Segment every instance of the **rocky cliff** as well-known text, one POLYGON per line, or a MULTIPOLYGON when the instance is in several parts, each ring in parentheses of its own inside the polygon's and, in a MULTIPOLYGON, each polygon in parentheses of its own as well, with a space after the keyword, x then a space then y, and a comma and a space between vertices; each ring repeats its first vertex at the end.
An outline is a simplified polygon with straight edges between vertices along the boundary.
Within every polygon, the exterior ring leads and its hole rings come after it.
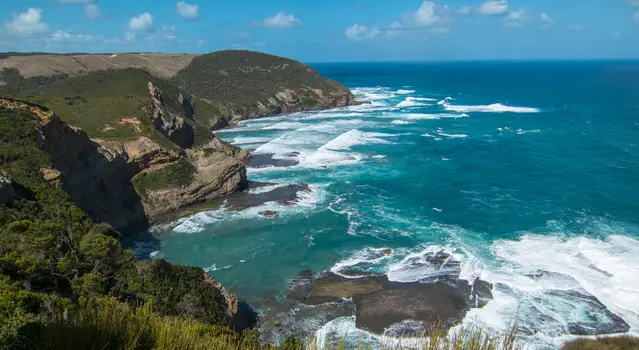
MULTIPOLYGON (((3 70, 0 76, 0 93, 25 94, 51 93, 56 83, 72 78, 110 70, 139 69, 151 75, 156 86, 161 85, 159 90, 170 90, 171 109, 179 110, 187 123, 195 117, 201 125, 213 130, 231 126, 244 119, 261 117, 293 112, 343 107, 358 104, 350 90, 338 82, 321 76, 311 67, 294 60, 250 51, 228 50, 201 55, 126 54, 112 55, 61 55, 11 56, 0 60, 3 70), (173 85, 167 89, 167 84, 173 85)), ((170 133, 170 139, 186 136, 170 133)), ((173 120, 179 124, 172 128, 180 128, 179 118, 173 120)), ((159 114, 158 122, 167 122, 159 114)), ((76 91, 79 96, 87 91, 76 91)), ((184 143, 179 138, 177 143, 184 143)))
POLYGON ((337 82, 321 76, 312 68, 299 62, 279 57, 247 51, 223 51, 204 55, 106 55, 9 57, 1 60, 3 67, 0 88, 0 108, 25 110, 39 119, 40 147, 51 155, 53 169, 41 169, 42 177, 66 190, 75 202, 97 222, 105 222, 120 230, 140 228, 156 222, 170 213, 191 205, 223 197, 247 188, 245 161, 249 156, 247 152, 216 138, 210 131, 231 126, 241 120, 290 112, 341 107, 358 103, 348 89, 337 82))
POLYGON ((42 169, 43 176, 53 183, 59 183, 71 195, 74 202, 96 221, 108 223, 117 229, 143 228, 172 211, 197 203, 222 197, 243 189, 247 186, 246 171, 243 161, 249 154, 218 139, 212 139, 210 143, 199 148, 186 150, 174 147, 167 147, 141 134, 133 140, 108 140, 91 138, 81 128, 67 123, 46 107, 23 101, 5 98, 0 100, 0 108, 25 110, 37 117, 39 125, 39 147, 50 154, 54 169, 42 169), (172 172, 180 167, 188 169, 187 173, 172 172), (185 179, 175 179, 181 176, 185 179))
POLYGON ((241 120, 301 111, 316 110, 343 107, 358 104, 350 90, 336 81, 323 77, 312 68, 297 61, 265 54, 247 51, 221 51, 196 57, 183 69, 179 71, 173 79, 182 89, 193 92, 193 97, 211 105, 217 112, 208 121, 210 128, 216 129, 234 125, 241 120))

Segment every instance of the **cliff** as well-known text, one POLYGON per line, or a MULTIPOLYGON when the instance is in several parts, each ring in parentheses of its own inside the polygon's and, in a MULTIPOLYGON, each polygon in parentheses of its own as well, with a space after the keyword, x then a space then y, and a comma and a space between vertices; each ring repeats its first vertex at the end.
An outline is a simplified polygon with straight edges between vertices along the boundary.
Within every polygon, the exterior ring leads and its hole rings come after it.
MULTIPOLYGON (((96 221, 108 223, 117 229, 128 229, 143 228, 172 211, 197 203, 228 195, 247 187, 246 171, 243 161, 248 154, 218 139, 212 139, 210 143, 196 149, 185 150, 173 145, 160 142, 164 129, 159 129, 156 135, 144 133, 141 126, 139 134, 129 140, 112 140, 91 138, 79 127, 66 123, 48 108, 24 101, 0 98, 0 108, 28 111, 38 117, 39 147, 51 155, 52 169, 41 171, 48 174, 48 181, 61 183, 63 189, 70 194, 74 202, 96 221)), ((130 116, 129 121, 135 125, 144 123, 130 116)), ((147 123, 154 124, 152 117, 147 123)))
POLYGON ((301 111, 335 108, 358 104, 350 90, 338 82, 321 76, 311 67, 294 60, 248 51, 221 51, 194 58, 188 66, 178 72, 173 79, 181 88, 194 93, 200 100, 212 105, 217 112, 209 121, 208 125, 215 129, 233 125, 241 120, 301 111))
POLYGON ((65 343, 58 348, 118 348, 118 342, 132 339, 128 332, 140 326, 151 349, 155 348, 164 332, 174 332, 171 340, 184 334, 215 343, 203 348, 219 348, 220 341, 236 344, 245 336, 252 342, 251 333, 228 333, 217 326, 245 329, 254 320, 233 295, 199 268, 173 265, 161 260, 135 261, 132 252, 120 247, 121 234, 146 228, 174 211, 199 203, 216 200, 248 188, 245 163, 250 154, 215 137, 210 130, 231 125, 243 119, 296 111, 339 107, 356 103, 350 91, 338 83, 320 76, 312 68, 291 60, 256 53, 233 51, 199 56, 162 55, 98 56, 32 56, 3 58, 0 79, 0 292, 0 348, 56 348, 51 342, 65 343), (225 334, 208 338, 199 334, 225 334), (111 319, 112 324, 96 323, 111 319))
POLYGON ((58 183, 69 193, 76 204, 98 222, 105 222, 120 230, 143 228, 172 212, 191 205, 223 197, 247 187, 245 162, 249 154, 216 138, 210 131, 233 125, 243 119, 298 111, 341 107, 357 103, 349 90, 337 82, 323 77, 310 67, 289 59, 246 51, 223 51, 205 55, 146 55, 138 54, 107 56, 102 55, 62 56, 12 56, 1 60, 4 67, 0 79, 0 108, 21 109, 38 116, 42 142, 41 147, 52 156, 53 168, 42 172, 53 182, 58 183), (51 70, 66 73, 53 75, 51 70))
MULTIPOLYGON (((158 85, 171 86, 171 98, 177 101, 173 104, 188 118, 196 114, 201 124, 213 130, 235 125, 240 120, 300 111, 334 108, 358 104, 349 89, 337 82, 321 76, 311 67, 294 60, 250 51, 228 50, 202 55, 136 54, 100 55, 46 55, 10 56, 0 60, 3 70, 0 80, 0 94, 49 94, 58 81, 104 71, 134 69, 147 72, 158 85)), ((85 91, 76 91, 81 96, 85 91)))
MULTIPOLYGON (((84 200, 110 192, 90 182, 99 182, 99 172, 120 171, 147 163, 142 159, 171 162, 170 155, 133 157, 132 146, 127 152, 136 162, 117 157, 109 160, 107 149, 88 138, 83 131, 62 121, 55 113, 45 107, 26 102, 4 98, 0 102, 0 189, 2 200, 0 204, 0 349, 131 348, 162 348, 162 333, 174 332, 167 338, 177 342, 182 334, 218 334, 225 331, 237 340, 239 335, 226 328, 245 329, 252 320, 240 309, 236 297, 199 268, 174 265, 161 260, 136 261, 132 253, 120 246, 120 234, 109 225, 93 221, 89 214, 76 205, 77 193, 71 195, 62 189, 71 186, 87 186, 84 200), (79 176, 89 172, 84 183, 79 176)), ((126 187, 112 188, 112 197, 126 192, 126 187)), ((103 174, 104 179, 112 179, 109 174, 103 174)), ((220 346, 209 345, 204 348, 216 348, 220 346)))

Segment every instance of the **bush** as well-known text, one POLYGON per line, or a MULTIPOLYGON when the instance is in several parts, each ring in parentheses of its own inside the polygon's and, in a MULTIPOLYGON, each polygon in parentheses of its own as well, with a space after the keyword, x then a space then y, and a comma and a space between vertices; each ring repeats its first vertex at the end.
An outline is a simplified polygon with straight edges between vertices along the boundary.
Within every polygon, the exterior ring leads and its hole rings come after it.
POLYGON ((611 337, 592 339, 580 339, 569 342, 562 347, 562 350, 634 350, 639 349, 639 338, 630 336, 619 336, 617 337, 611 337))
POLYGON ((186 186, 190 184, 196 171, 195 167, 190 162, 181 157, 178 161, 168 165, 158 170, 148 172, 144 172, 139 174, 133 178, 133 183, 139 193, 146 195, 148 191, 167 188, 167 187, 186 186))

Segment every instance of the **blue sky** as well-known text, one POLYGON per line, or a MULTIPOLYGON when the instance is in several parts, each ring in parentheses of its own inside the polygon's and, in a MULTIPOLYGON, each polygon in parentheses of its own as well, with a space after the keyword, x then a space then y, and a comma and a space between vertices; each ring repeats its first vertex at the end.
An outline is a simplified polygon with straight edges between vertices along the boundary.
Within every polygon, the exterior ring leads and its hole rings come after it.
POLYGON ((179 52, 199 53, 227 49, 250 49, 290 57, 308 62, 339 61, 464 60, 487 59, 508 59, 639 58, 639 0, 389 0, 238 0, 234 1, 206 0, 171 1, 158 0, 0 0, 3 10, 0 14, 0 51, 97 52, 179 52))

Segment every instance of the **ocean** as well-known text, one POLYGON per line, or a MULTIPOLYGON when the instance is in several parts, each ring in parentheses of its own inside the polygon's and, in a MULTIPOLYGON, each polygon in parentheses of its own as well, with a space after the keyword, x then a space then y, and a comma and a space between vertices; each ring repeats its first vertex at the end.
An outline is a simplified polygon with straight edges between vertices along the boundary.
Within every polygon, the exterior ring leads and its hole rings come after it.
MULTIPOLYGON (((494 299, 483 308, 470 310, 462 323, 501 331, 517 320, 522 337, 535 348, 552 348, 571 337, 569 329, 576 323, 593 325, 611 323, 610 316, 592 302, 591 296, 630 325, 632 334, 639 330, 639 62, 626 61, 585 62, 495 62, 314 64, 319 72, 348 86, 360 100, 368 100, 372 103, 321 112, 306 112, 241 122, 237 128, 215 132, 219 137, 282 166, 248 168, 249 181, 266 185, 249 189, 255 195, 293 184, 303 184, 293 201, 271 201, 239 211, 224 207, 179 220, 159 236, 162 248, 153 254, 174 262, 202 267, 242 299, 258 306, 265 298, 281 298, 289 283, 303 270, 338 272, 350 267, 387 274, 390 281, 405 282, 420 281, 432 271, 410 261, 424 252, 444 250, 461 262, 461 277, 471 280, 477 276, 494 284, 494 299), (268 209, 280 215, 269 219, 260 214, 268 209), (380 250, 392 249, 392 255, 370 254, 380 250)), ((374 342, 374 336, 356 329, 353 317, 341 317, 318 327, 317 336, 351 333, 374 342)))

